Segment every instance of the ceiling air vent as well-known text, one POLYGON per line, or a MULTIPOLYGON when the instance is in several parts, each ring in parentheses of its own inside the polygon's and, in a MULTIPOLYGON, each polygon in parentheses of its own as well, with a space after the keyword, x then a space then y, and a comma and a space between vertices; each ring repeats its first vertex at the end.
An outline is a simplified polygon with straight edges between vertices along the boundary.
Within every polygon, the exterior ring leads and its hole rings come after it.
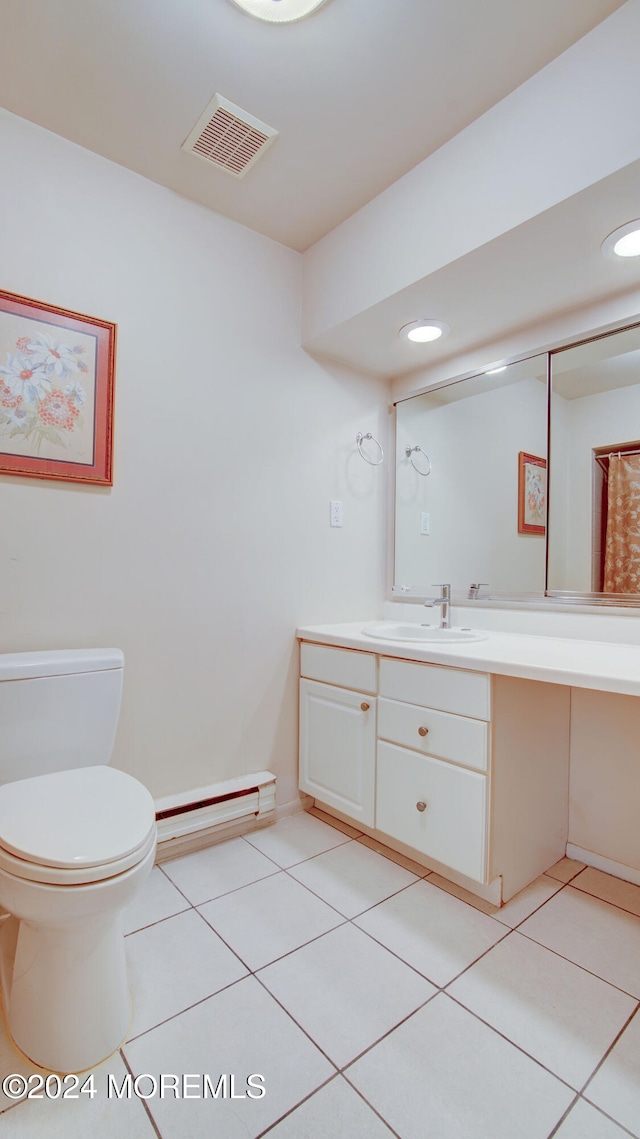
POLYGON ((184 150, 195 155, 238 178, 242 177, 257 160, 277 135, 276 131, 221 96, 217 93, 207 106, 182 146, 184 150))

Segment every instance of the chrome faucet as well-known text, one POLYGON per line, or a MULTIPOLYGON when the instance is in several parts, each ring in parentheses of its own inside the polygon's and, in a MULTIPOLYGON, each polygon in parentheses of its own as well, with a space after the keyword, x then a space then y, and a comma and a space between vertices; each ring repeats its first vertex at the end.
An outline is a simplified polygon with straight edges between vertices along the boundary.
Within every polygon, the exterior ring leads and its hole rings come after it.
POLYGON ((437 583, 441 589, 441 596, 430 601, 424 603, 426 607, 441 606, 440 629, 446 629, 450 628, 450 611, 451 589, 450 584, 445 584, 437 583))
POLYGON ((487 585, 490 583, 476 583, 478 584, 471 583, 469 590, 469 599, 473 599, 475 600, 479 599, 480 591, 483 585, 487 585))

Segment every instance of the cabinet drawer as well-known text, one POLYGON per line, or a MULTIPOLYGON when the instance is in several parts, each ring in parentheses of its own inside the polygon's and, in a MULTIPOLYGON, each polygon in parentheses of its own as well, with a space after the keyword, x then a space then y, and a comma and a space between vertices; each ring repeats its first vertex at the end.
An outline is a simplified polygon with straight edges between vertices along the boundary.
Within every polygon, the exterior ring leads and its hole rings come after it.
POLYGON ((490 721, 490 675, 461 669, 382 658, 380 662, 380 695, 396 700, 425 706, 443 711, 490 721))
POLYGON ((378 745, 376 827, 384 833, 397 839, 450 868, 479 882, 485 882, 487 814, 487 777, 380 741, 378 745), (417 809, 417 803, 427 803, 423 812, 417 809))
POLYGON ((378 702, 378 734, 382 739, 413 749, 430 756, 455 762, 480 771, 487 771, 489 748, 489 724, 482 720, 468 718, 418 706, 380 698, 378 702))
POLYGON ((376 654, 325 646, 306 642, 301 643, 301 675, 306 678, 371 694, 375 694, 377 690, 376 654))

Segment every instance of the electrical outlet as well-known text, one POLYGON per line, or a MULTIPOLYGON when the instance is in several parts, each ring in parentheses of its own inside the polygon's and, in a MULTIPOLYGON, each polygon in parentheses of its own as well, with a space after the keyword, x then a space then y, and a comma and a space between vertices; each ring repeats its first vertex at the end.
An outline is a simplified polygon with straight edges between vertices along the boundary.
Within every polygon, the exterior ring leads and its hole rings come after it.
POLYGON ((330 525, 333 527, 342 527, 343 523, 343 506, 342 501, 336 500, 331 500, 330 505, 330 525))
POLYGON ((427 512, 421 512, 421 524, 420 531, 421 535, 430 535, 430 514, 427 512))

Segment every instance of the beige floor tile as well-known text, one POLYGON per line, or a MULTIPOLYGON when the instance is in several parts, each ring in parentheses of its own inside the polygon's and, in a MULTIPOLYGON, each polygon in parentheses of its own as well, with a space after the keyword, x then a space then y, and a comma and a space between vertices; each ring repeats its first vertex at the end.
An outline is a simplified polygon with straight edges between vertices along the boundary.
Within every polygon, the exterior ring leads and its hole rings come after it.
POLYGON ((449 987, 448 993, 577 1090, 584 1085, 635 1008, 635 1000, 540 945, 515 932, 496 946, 449 987))
POLYGON ((429 883, 441 889, 455 897, 465 902, 481 912, 489 916, 495 916, 499 911, 500 907, 489 902, 481 898, 464 888, 433 872, 429 877, 429 883))
POLYGON ((572 884, 576 888, 628 911, 640 917, 640 886, 631 883, 602 872, 589 866, 572 884))
POLYGON ((361 835, 358 840, 359 842, 406 869, 410 872, 419 877, 426 877, 431 873, 428 869, 405 855, 390 848, 377 840, 365 835, 361 835))
POLYGON ((290 872, 295 878, 347 917, 353 917, 414 882, 418 877, 356 841, 325 853, 298 866, 293 867, 290 872))
POLYGON ((247 835, 244 840, 270 858, 282 868, 287 868, 350 841, 350 836, 322 821, 308 812, 300 812, 278 821, 272 826, 247 835))
POLYGON ((505 927, 456 898, 432 885, 429 879, 415 883, 407 889, 376 906, 356 919, 356 924, 424 975, 437 986, 444 986, 506 934, 505 927))
POLYGON ((336 1139, 390 1139, 392 1134, 389 1129, 344 1079, 338 1076, 306 1101, 269 1132, 269 1139, 326 1139, 330 1135, 336 1139))
POLYGON ((628 1131, 624 1131, 616 1124, 607 1118, 599 1111, 580 1098, 569 1113, 566 1119, 555 1134, 553 1139, 624 1139, 628 1139, 628 1131))
POLYGON ((584 1097, 606 1112, 635 1135, 640 1135, 640 1014, 638 1011, 591 1082, 584 1090, 584 1097))
POLYGON ((342 923, 345 918, 284 872, 275 875, 199 907, 199 911, 205 919, 252 970, 256 970, 299 947, 342 923))
POLYGON ((342 1067, 432 996, 435 990, 426 980, 352 925, 347 923, 260 971, 258 977, 338 1067, 342 1067))
POLYGON ((221 895, 278 872, 278 866, 241 838, 235 838, 163 863, 162 870, 192 904, 199 905, 221 895))
POLYGON ((126 938, 127 956, 134 1011, 129 1037, 134 1037, 246 975, 247 969, 196 911, 190 910, 132 934, 126 938))
POLYGON ((568 885, 553 897, 519 927, 519 931, 635 997, 640 997, 640 919, 568 885))
POLYGON ((215 1088, 222 1074, 228 1078, 217 1098, 205 1097, 186 1100, 169 1097, 148 1102, 163 1139, 196 1139, 213 1136, 223 1139, 253 1139, 335 1074, 335 1069, 253 976, 244 980, 126 1045, 124 1051, 134 1073, 191 1073, 208 1075, 215 1088), (262 1075, 265 1094, 260 1099, 248 1096, 248 1076, 262 1075), (230 1075, 234 1077, 234 1094, 246 1097, 230 1099, 230 1075))
POLYGON ((344 1074, 403 1139, 511 1139, 546 1139, 573 1099, 574 1092, 444 994, 438 995, 356 1062, 344 1074))
POLYGON ((349 837, 354 838, 358 836, 362 833, 359 829, 335 817, 318 807, 314 806, 309 809, 307 813, 333 827, 349 837))
POLYGON ((496 911, 495 918, 504 924, 514 928, 528 917, 562 888, 562 883, 556 880, 543 875, 526 887, 496 911))
POLYGON ((571 880, 584 869, 586 864, 566 857, 557 862, 545 872, 549 876, 565 883, 571 880))
POLYGON ((125 910, 123 916, 123 928, 126 935, 167 917, 172 916, 189 908, 190 904, 158 866, 153 868, 151 874, 129 906, 125 910))

